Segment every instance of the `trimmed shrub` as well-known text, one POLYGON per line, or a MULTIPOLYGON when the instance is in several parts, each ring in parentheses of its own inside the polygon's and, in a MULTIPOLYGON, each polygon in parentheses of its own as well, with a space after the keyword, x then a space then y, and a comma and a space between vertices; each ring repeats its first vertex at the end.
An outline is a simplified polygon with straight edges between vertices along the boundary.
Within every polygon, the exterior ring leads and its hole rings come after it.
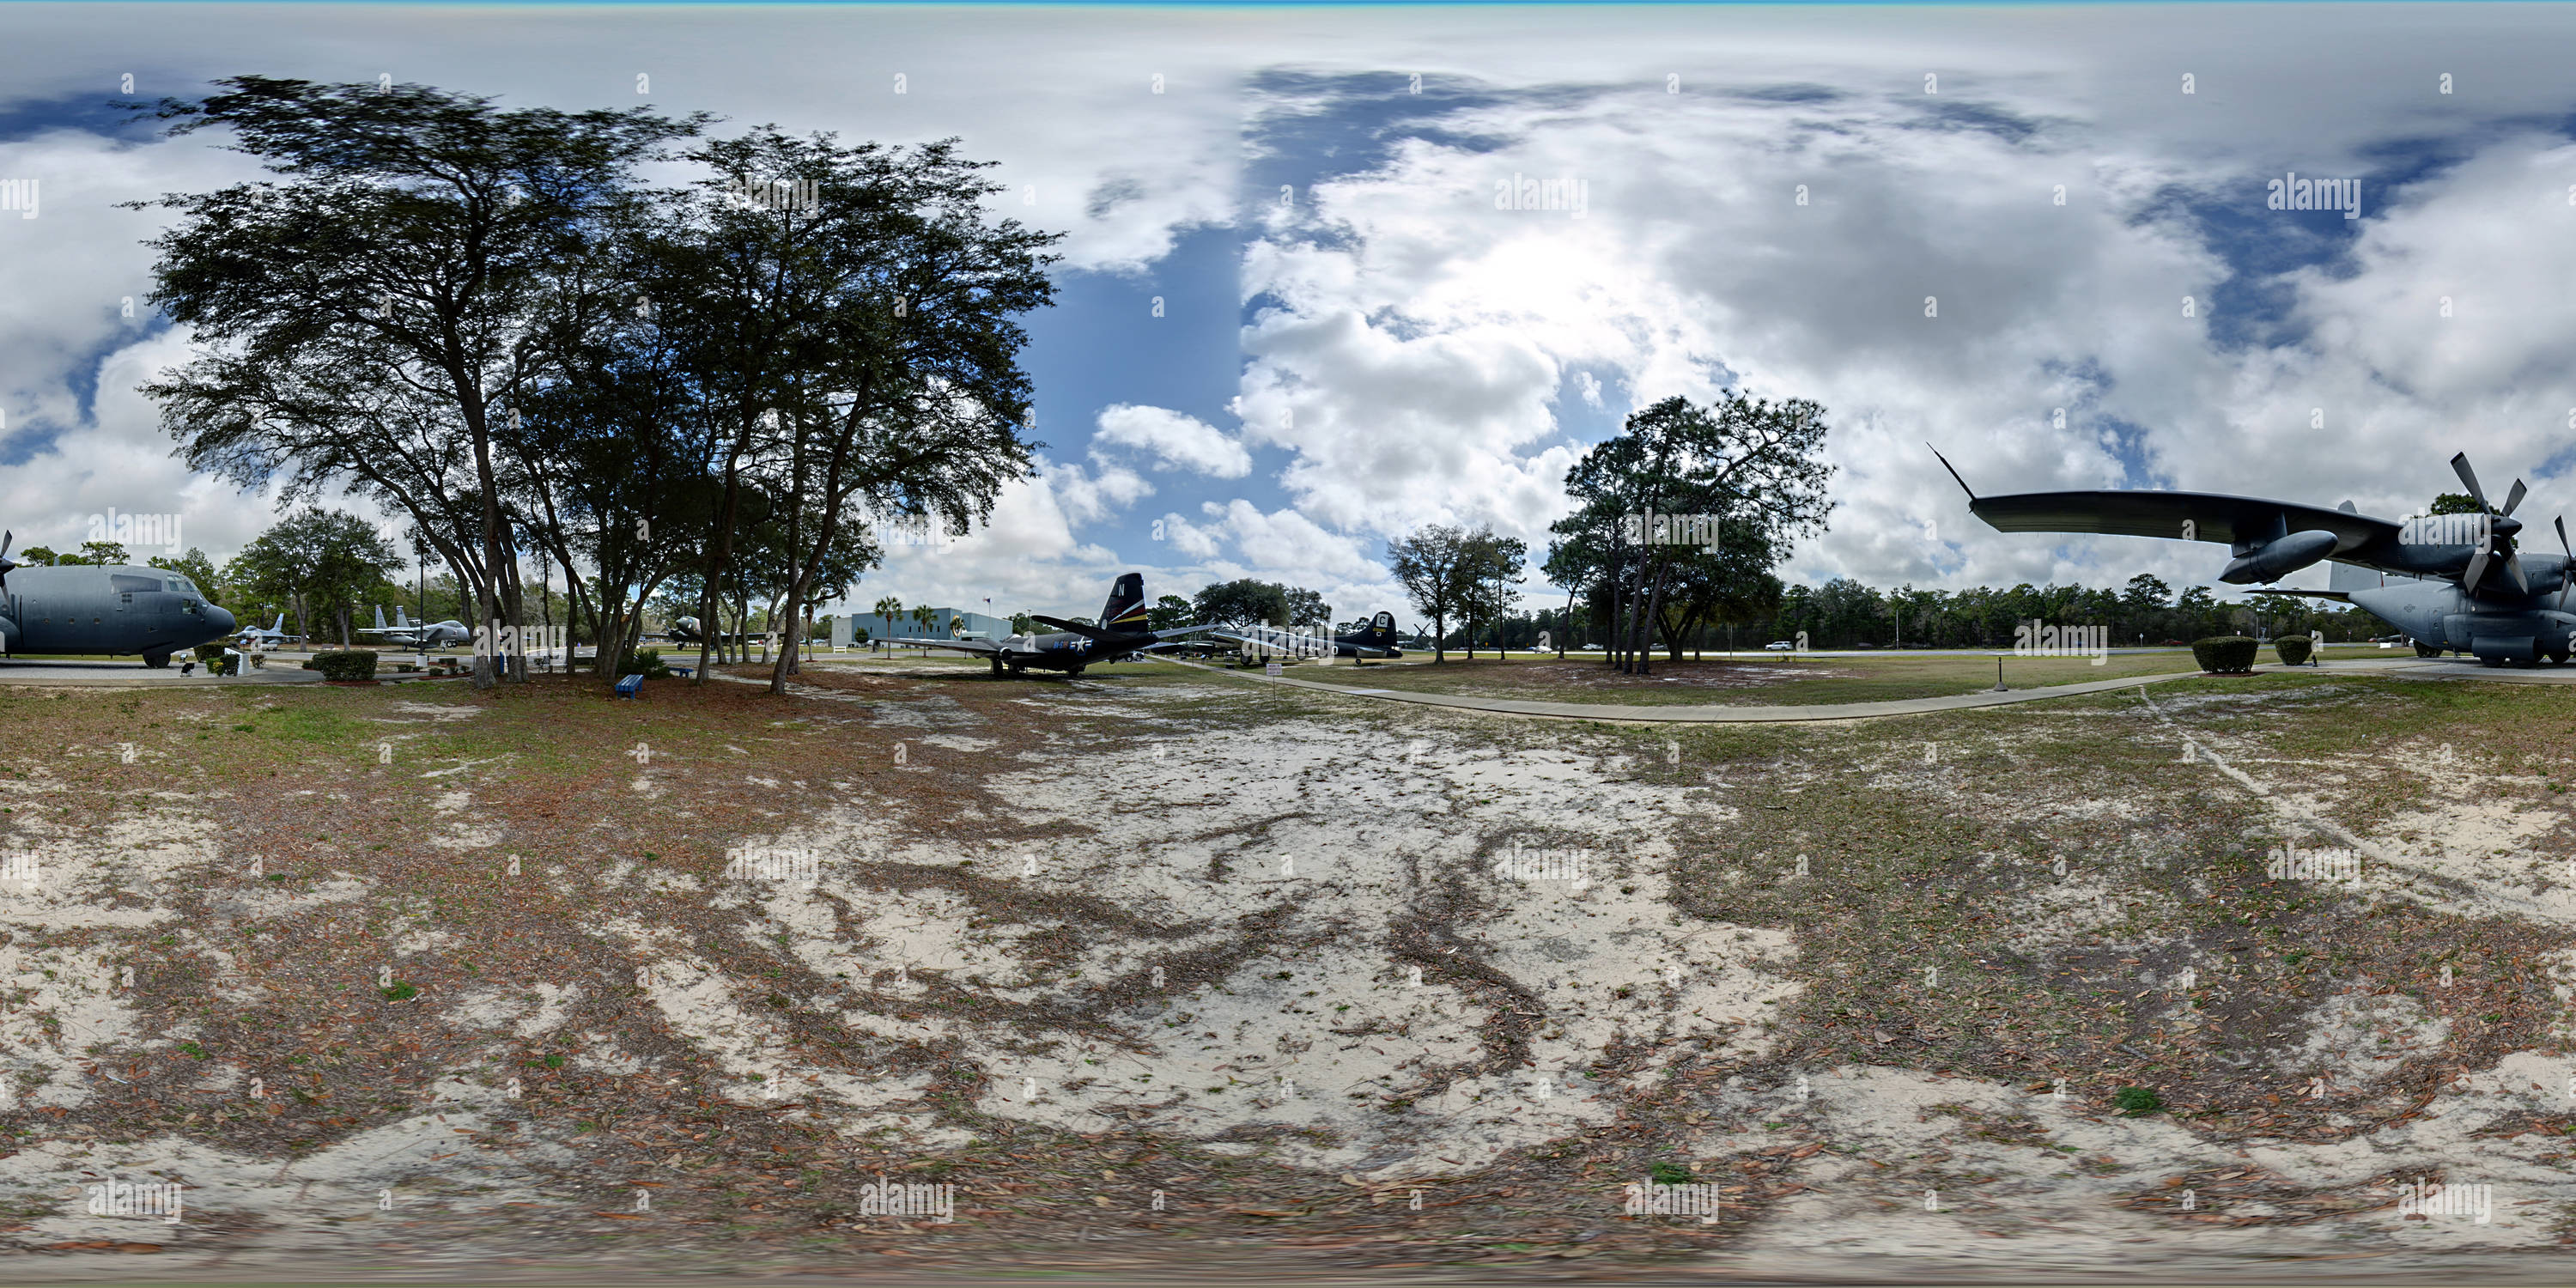
POLYGON ((229 646, 222 643, 199 644, 193 648, 194 656, 202 662, 211 662, 225 654, 229 646))
POLYGON ((620 662, 617 676, 621 678, 627 675, 640 674, 649 679, 669 678, 671 674, 664 662, 660 649, 629 651, 620 662))
POLYGON ((220 655, 206 660, 204 664, 209 674, 220 677, 233 675, 237 673, 238 661, 232 657, 220 655))
POLYGON ((369 681, 376 676, 379 654, 370 650, 348 650, 318 654, 307 666, 321 672, 328 681, 369 681))
POLYGON ((2286 635, 2276 639, 2273 645, 2282 664, 2301 667, 2309 661, 2313 653, 2313 642, 2310 637, 2302 635, 2286 635))
POLYGON ((2205 672, 2225 674, 2246 673, 2252 670, 2259 647, 2259 641, 2247 636, 2221 636, 2196 640, 2191 646, 2195 658, 2205 672))

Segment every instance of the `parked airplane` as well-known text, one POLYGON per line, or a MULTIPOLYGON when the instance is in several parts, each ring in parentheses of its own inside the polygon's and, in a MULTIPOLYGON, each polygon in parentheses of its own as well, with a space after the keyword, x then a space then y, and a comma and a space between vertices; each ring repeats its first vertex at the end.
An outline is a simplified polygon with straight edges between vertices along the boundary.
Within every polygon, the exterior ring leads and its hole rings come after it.
POLYGON ((2517 479, 2501 510, 2491 506, 2463 452, 2450 461, 2480 512, 2391 520, 2359 515, 2349 500, 2333 511, 2294 503, 2220 494, 2104 490, 1979 497, 1969 488, 1970 511, 2000 531, 2108 533, 2230 543, 2233 560, 2219 573, 2222 582, 2267 584, 2328 558, 2338 564, 2325 591, 2256 591, 2348 601, 2403 631, 2423 657, 2463 649, 2488 664, 2566 662, 2576 650, 2575 578, 2563 518, 2556 523, 2563 554, 2520 556, 2513 542, 2523 523, 2511 516, 2528 491, 2517 479))
POLYGON ((1118 577, 1102 611, 1100 626, 1089 626, 1041 615, 1032 615, 1035 621, 1057 629, 1053 634, 1017 634, 1000 640, 889 637, 886 643, 948 649, 987 656, 995 675, 1020 673, 1025 669, 1058 670, 1077 675, 1090 663, 1109 662, 1151 649, 1160 642, 1207 629, 1204 625, 1157 631, 1149 629, 1142 574, 1131 572, 1118 577))
POLYGON ((0 652, 139 655, 148 667, 165 667, 175 651, 231 637, 238 625, 231 613, 210 603, 187 576, 152 567, 83 565, 22 567, 6 557, 15 533, 0 533, 0 652))
POLYGON ((1401 657, 1392 613, 1380 611, 1363 630, 1345 634, 1319 635, 1267 627, 1253 627, 1238 631, 1212 629, 1207 632, 1210 638, 1232 642, 1247 663, 1252 661, 1317 659, 1329 657, 1401 657))
POLYGON ((252 626, 242 630, 236 635, 236 641, 241 648, 250 648, 255 646, 276 647, 298 641, 301 637, 283 632, 282 627, 285 614, 281 612, 272 626, 268 628, 252 626))
POLYGON ((386 626, 381 605, 375 609, 374 627, 360 629, 359 633, 382 636, 385 643, 406 647, 439 648, 465 645, 473 639, 472 630, 456 620, 425 624, 410 623, 402 606, 396 605, 394 626, 386 626))

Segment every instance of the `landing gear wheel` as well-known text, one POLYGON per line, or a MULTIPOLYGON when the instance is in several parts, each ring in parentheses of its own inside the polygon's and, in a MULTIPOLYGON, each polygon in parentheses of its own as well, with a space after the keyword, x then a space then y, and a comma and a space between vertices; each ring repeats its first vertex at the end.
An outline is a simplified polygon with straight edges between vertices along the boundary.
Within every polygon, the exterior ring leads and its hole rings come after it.
POLYGON ((2433 658, 2441 656, 2443 651, 2440 647, 2426 644, 2419 641, 2413 644, 2415 653, 2422 658, 2433 658))
POLYGON ((147 653, 143 655, 143 661, 148 668, 157 669, 163 669, 168 668, 172 654, 163 651, 162 653, 147 653))
POLYGON ((2547 655, 2552 665, 2563 665, 2571 658, 2571 650, 2565 649, 2550 650, 2547 655))
POLYGON ((1068 673, 1069 677, 1078 677, 1082 675, 1085 668, 1084 664, 1076 664, 1070 668, 1068 673))
POLYGON ((990 659, 992 676, 999 678, 1004 674, 1004 661, 997 656, 990 659))

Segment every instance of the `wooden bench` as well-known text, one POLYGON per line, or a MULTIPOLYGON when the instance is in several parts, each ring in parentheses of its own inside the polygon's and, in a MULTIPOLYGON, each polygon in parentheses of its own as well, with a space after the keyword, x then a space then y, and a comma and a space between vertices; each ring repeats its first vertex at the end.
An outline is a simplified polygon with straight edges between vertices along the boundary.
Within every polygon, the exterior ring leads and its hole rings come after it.
POLYGON ((639 697, 644 678, 641 674, 630 674, 619 679, 614 687, 618 698, 633 699, 639 697))

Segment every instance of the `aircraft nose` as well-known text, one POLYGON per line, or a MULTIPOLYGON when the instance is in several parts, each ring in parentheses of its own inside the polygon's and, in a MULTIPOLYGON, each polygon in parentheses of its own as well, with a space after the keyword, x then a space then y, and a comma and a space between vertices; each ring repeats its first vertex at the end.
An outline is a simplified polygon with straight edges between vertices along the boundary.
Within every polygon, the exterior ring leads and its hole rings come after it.
POLYGON ((208 605, 207 614, 209 623, 218 632, 225 635, 237 633, 237 621, 229 611, 213 605, 208 605))

